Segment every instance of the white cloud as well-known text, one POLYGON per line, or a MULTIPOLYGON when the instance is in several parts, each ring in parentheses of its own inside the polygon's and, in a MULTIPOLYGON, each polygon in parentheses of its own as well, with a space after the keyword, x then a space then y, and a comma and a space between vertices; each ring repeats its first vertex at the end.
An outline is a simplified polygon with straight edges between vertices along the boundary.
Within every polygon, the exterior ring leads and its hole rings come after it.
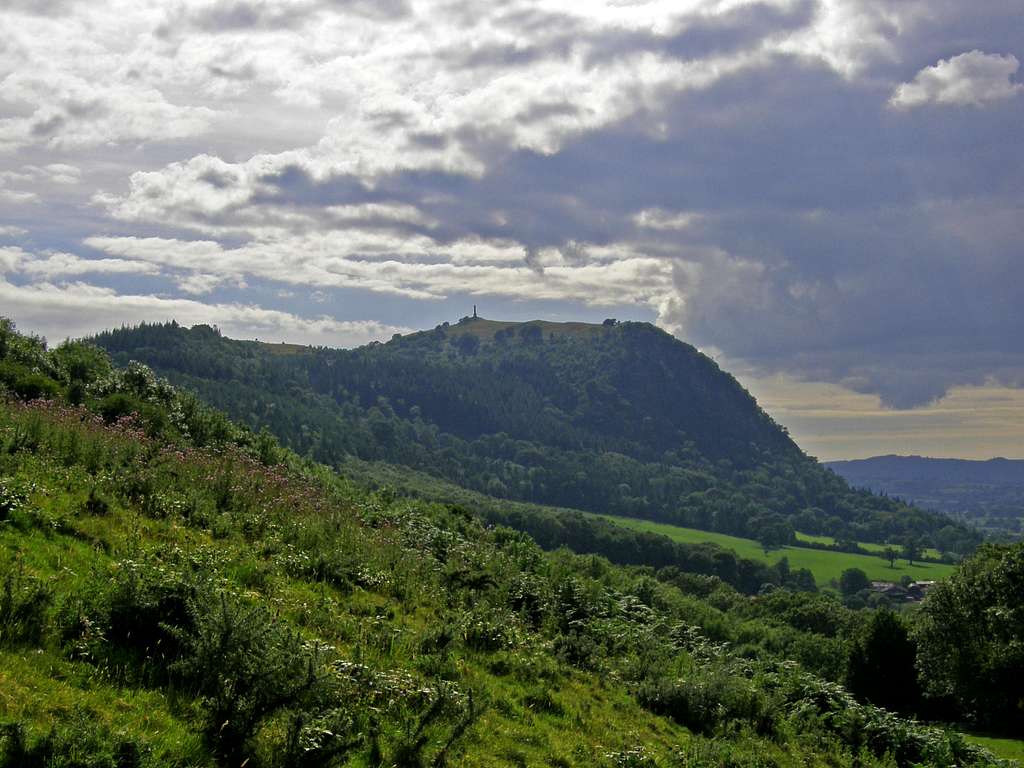
POLYGON ((36 278, 49 279, 76 276, 87 274, 145 274, 150 275, 159 274, 159 270, 155 265, 143 262, 118 259, 88 259, 67 253, 49 253, 43 258, 35 258, 23 260, 18 271, 36 278))
MULTIPOLYGON (((958 120, 915 137, 919 124, 877 114, 885 99, 902 108, 928 103, 987 104, 1018 92, 1016 59, 973 52, 931 66, 893 93, 907 62, 931 63, 952 50, 1011 50, 1005 3, 966 6, 957 0, 516 0, 487 4, 448 0, 180 0, 170 3, 14 0, 0 9, 0 211, 11 209, 0 236, 68 251, 78 241, 106 254, 0 251, 0 269, 51 287, 23 293, 44 302, 86 274, 97 307, 116 306, 98 285, 118 285, 127 295, 162 290, 159 302, 181 301, 199 317, 203 295, 321 297, 323 312, 347 288, 374 316, 464 293, 553 302, 563 314, 580 304, 632 304, 693 340, 774 369, 785 367, 880 392, 871 370, 896 326, 916 351, 937 334, 968 350, 979 342, 1019 360, 1019 340, 999 333, 1019 325, 1019 304, 1011 294, 1019 262, 1019 155, 1007 110, 972 116, 986 137, 955 136, 960 152, 948 152, 958 120), (833 350, 839 361, 868 359, 852 373, 821 358, 833 350), (363 292, 400 296, 403 301, 367 302, 363 292)), ((919 354, 895 350, 900 370, 920 369, 919 354)), ((924 396, 941 395, 944 378, 924 396)), ((994 370, 986 360, 972 372, 994 370)))
POLYGON ((65 163, 51 163, 44 166, 30 165, 24 165, 16 175, 27 180, 38 180, 54 184, 65 185, 77 184, 81 179, 81 170, 76 166, 65 163))
POLYGON ((982 107, 992 103, 1009 99, 1024 90, 1024 84, 1012 82, 1011 78, 1019 70, 1019 62, 1014 55, 987 54, 976 49, 945 60, 940 60, 936 65, 922 69, 911 82, 898 85, 890 100, 890 104, 897 108, 911 108, 931 104, 982 107))
POLYGON ((178 288, 184 292, 193 295, 202 295, 210 292, 223 282, 223 278, 214 275, 199 273, 191 273, 180 277, 176 281, 178 288))
POLYGON ((29 256, 24 250, 18 247, 2 247, 0 250, 0 276, 18 271, 21 265, 29 256))
POLYGON ((526 299, 573 300, 597 306, 631 302, 656 305, 672 287, 672 264, 643 254, 628 246, 587 248, 584 243, 570 259, 556 248, 540 249, 533 269, 524 262, 521 248, 509 242, 468 239, 444 246, 425 236, 400 236, 365 230, 349 230, 304 235, 228 248, 211 241, 188 242, 156 238, 92 237, 85 244, 121 259, 136 259, 196 276, 199 289, 214 280, 241 281, 248 277, 305 287, 354 288, 421 299, 441 299, 458 292, 526 299))
POLYGON ((31 203, 38 203, 40 198, 36 193, 28 191, 11 190, 0 188, 0 201, 16 205, 31 203))
POLYGON ((700 215, 692 212, 677 212, 669 211, 659 208, 644 209, 632 217, 638 227, 657 230, 684 230, 689 228, 700 220, 700 215))
POLYGON ((167 101, 158 89, 129 82, 96 82, 71 72, 52 72, 17 71, 0 82, 0 98, 12 103, 26 105, 32 110, 30 115, 0 119, 0 150, 15 150, 36 144, 52 149, 71 150, 104 145, 171 140, 197 135, 207 131, 217 112, 207 107, 178 106, 167 101))
POLYGON ((409 329, 372 321, 341 321, 328 317, 303 318, 289 313, 243 304, 206 304, 186 299, 171 299, 148 295, 121 294, 109 289, 85 283, 57 286, 47 282, 17 287, 0 277, 0 306, 4 306, 4 315, 13 318, 20 328, 43 335, 52 340, 89 335, 118 325, 175 320, 184 325, 203 323, 216 325, 228 335, 238 338, 256 338, 270 342, 282 341, 333 346, 353 346, 387 338, 396 333, 406 333, 409 329))

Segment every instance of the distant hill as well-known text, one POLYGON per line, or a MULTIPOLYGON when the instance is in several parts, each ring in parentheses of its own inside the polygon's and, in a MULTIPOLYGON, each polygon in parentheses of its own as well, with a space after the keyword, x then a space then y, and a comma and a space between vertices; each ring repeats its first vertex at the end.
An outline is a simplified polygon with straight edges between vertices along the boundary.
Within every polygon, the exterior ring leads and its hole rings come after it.
POLYGON ((647 323, 512 323, 465 317, 461 322, 350 350, 275 345, 230 340, 208 326, 147 325, 100 334, 94 340, 122 364, 137 359, 256 429, 266 427, 292 449, 334 466, 349 457, 404 465, 494 497, 644 518, 783 544, 792 542, 794 529, 852 540, 880 542, 912 537, 930 541, 942 530, 945 551, 970 551, 977 537, 943 517, 855 489, 802 452, 733 377, 696 349, 647 323))
POLYGON ((951 515, 991 531, 1020 535, 1024 529, 1024 461, 1001 458, 979 461, 908 456, 886 455, 859 460, 829 462, 825 465, 847 480, 851 485, 902 498, 915 504, 951 515))

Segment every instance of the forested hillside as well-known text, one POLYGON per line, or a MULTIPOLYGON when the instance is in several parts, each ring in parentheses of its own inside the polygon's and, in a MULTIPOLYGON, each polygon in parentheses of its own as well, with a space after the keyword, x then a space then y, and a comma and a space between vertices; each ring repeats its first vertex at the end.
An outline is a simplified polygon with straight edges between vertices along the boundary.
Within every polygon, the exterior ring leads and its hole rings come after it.
POLYGON ((971 551, 978 536, 945 518, 868 492, 857 491, 805 454, 736 381, 700 352, 646 323, 564 324, 536 322, 516 324, 468 318, 459 323, 348 351, 229 340, 207 326, 147 325, 102 334, 94 340, 122 364, 139 359, 255 429, 265 426, 296 452, 335 466, 348 456, 409 466, 491 496, 644 518, 760 539, 769 545, 793 542, 794 531, 871 542, 914 540, 953 552, 971 551))
POLYGON ((101 352, 77 342, 51 350, 0 323, 0 766, 247 766, 251 768, 503 766, 702 767, 847 766, 995 766, 999 762, 958 735, 892 713, 955 717, 1010 734, 1020 729, 1021 631, 1014 600, 1024 566, 1024 548, 986 547, 924 603, 921 616, 848 610, 832 595, 766 588, 758 597, 744 597, 719 579, 686 573, 678 568, 623 568, 596 557, 544 552, 529 538, 504 526, 484 526, 474 510, 371 492, 235 423, 136 364, 116 371, 101 352))

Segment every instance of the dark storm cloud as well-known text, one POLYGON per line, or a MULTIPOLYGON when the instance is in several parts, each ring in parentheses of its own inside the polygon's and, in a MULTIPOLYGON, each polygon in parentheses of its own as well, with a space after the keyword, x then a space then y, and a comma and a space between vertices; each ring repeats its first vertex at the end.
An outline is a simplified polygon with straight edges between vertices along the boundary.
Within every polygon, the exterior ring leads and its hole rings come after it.
MULTIPOLYGON (((683 12, 666 2, 596 5, 576 14, 518 1, 489 6, 463 0, 433 6, 401 0, 220 0, 170 13, 160 33, 186 41, 204 40, 167 71, 181 73, 183 100, 200 91, 238 111, 212 130, 244 133, 247 150, 220 151, 197 138, 168 163, 131 176, 131 194, 110 193, 101 204, 144 234, 192 228, 219 243, 270 243, 284 255, 317 253, 315 235, 352 233, 321 246, 325 261, 354 257, 434 265, 458 250, 440 288, 427 285, 441 270, 408 271, 407 283, 432 296, 452 290, 508 291, 500 278, 460 287, 491 264, 511 258, 535 292, 562 279, 569 288, 549 295, 579 302, 578 284, 552 268, 585 268, 621 250, 646 263, 625 274, 654 287, 634 294, 687 339, 765 372, 782 371, 879 395, 889 406, 910 407, 931 401, 957 384, 995 380, 1019 386, 1024 365, 1024 312, 1018 286, 1024 283, 1024 144, 1018 136, 1024 113, 1015 64, 1024 57, 1019 0, 966 4, 959 0, 759 1, 714 14, 711 4, 683 12), (324 130, 324 140, 264 141, 257 113, 283 126, 296 103, 324 130), (322 39, 313 58, 302 35, 263 35, 275 29, 306 30, 355 14, 360 31, 334 49, 322 39), (190 69, 188 57, 218 51, 190 69)), ((29 113, 23 131, 42 144, 85 119, 54 85, 53 109, 29 113)), ((370 290, 396 289, 387 270, 356 274, 370 290)), ((14 174, 6 181, 9 198, 22 194, 14 174)), ((29 77, 19 102, 33 103, 29 77)), ((138 102, 118 94, 109 105, 138 102)))
POLYGON ((876 394, 893 407, 912 407, 932 401, 957 384, 979 384, 990 378, 1016 386, 1024 374, 1024 306, 1017 300, 1024 275, 1018 214, 1024 197, 1024 146, 1014 137, 1024 118, 1021 100, 1008 102, 982 115, 961 110, 940 113, 896 114, 887 106, 888 84, 848 82, 827 67, 780 55, 771 67, 731 78, 712 89, 681 95, 660 116, 670 126, 668 137, 650 137, 643 129, 652 116, 641 115, 571 141, 556 155, 503 151, 481 138, 473 150, 486 156, 489 173, 477 181, 453 174, 404 172, 381 178, 371 191, 351 179, 317 183, 290 173, 269 182, 296 205, 393 200, 415 204, 442 222, 434 237, 454 239, 470 233, 486 237, 513 237, 526 246, 526 264, 538 270, 537 249, 580 241, 601 244, 648 238, 656 248, 696 267, 678 270, 677 286, 684 301, 672 317, 692 340, 768 371, 783 371, 876 394), (700 223, 682 233, 654 235, 637 231, 635 213, 653 207, 703 214, 700 223), (498 224, 491 215, 496 209, 506 214, 498 224), (704 257, 710 247, 725 255, 704 257))

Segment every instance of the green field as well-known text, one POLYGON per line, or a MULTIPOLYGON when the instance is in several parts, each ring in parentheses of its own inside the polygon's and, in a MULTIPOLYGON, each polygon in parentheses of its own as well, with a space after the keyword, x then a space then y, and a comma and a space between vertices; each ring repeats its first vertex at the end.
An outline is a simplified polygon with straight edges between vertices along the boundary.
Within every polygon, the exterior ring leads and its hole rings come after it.
POLYGON ((1024 740, 1019 740, 1007 738, 1000 738, 964 733, 963 736, 969 741, 989 750, 998 757, 1016 761, 1024 766, 1024 740))
POLYGON ((879 557, 789 546, 765 552, 759 542, 729 535, 686 528, 644 520, 608 515, 593 515, 627 528, 664 535, 676 541, 687 543, 710 542, 735 551, 738 556, 773 563, 786 556, 792 569, 806 568, 810 570, 819 586, 826 586, 848 568, 861 568, 871 580, 898 581, 904 574, 915 580, 940 580, 952 573, 954 566, 934 563, 916 563, 909 567, 905 560, 897 560, 894 567, 890 567, 887 561, 879 557))
MULTIPOLYGON (((822 535, 814 535, 796 532, 796 538, 800 541, 825 545, 833 545, 837 542, 833 537, 822 535)), ((882 553, 888 546, 897 546, 895 545, 890 545, 867 542, 858 542, 858 546, 868 551, 882 553)), ((941 559, 941 554, 935 548, 924 548, 921 553, 924 557, 936 559, 941 559)))

